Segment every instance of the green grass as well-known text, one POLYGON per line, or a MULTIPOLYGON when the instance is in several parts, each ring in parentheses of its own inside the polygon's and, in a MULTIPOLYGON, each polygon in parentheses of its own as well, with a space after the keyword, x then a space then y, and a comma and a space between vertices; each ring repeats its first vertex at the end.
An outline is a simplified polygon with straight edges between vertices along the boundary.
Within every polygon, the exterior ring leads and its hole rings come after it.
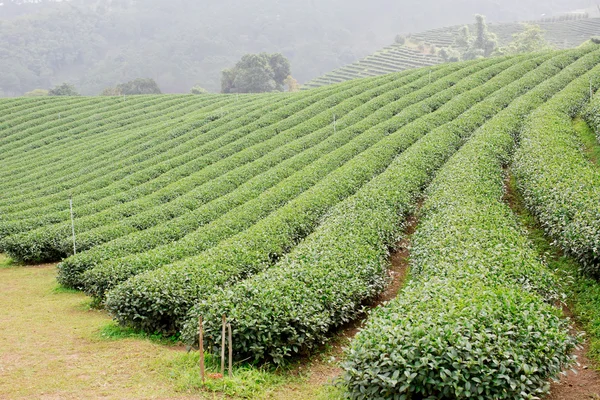
POLYGON ((535 218, 526 208, 522 197, 517 189, 516 180, 513 175, 509 175, 508 184, 508 194, 510 206, 526 229, 527 234, 538 252, 546 262, 549 268, 559 276, 563 285, 563 289, 567 297, 566 302, 575 319, 585 331, 590 346, 588 356, 596 363, 596 367, 600 366, 600 282, 583 275, 579 270, 579 265, 577 261, 552 244, 552 240, 546 236, 535 218))
POLYGON ((11 268, 17 266, 19 265, 15 262, 15 261, 8 257, 3 254, 0 254, 0 268, 11 268))
POLYGON ((143 332, 130 328, 121 326, 112 321, 111 323, 104 325, 98 332, 98 337, 105 340, 118 340, 131 338, 138 339, 145 339, 157 344, 172 346, 178 345, 180 342, 178 336, 166 336, 158 334, 151 334, 143 332))
POLYGON ((594 131, 583 118, 578 117, 573 120, 573 125, 578 136, 584 147, 584 152, 589 159, 596 165, 600 165, 600 144, 598 140, 594 131))

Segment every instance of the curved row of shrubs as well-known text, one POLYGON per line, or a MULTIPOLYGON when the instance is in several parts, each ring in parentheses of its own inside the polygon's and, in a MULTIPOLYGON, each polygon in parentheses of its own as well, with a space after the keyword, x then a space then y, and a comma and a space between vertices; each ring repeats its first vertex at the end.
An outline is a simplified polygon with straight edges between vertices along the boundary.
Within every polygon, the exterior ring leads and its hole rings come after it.
POLYGON ((533 113, 522 134, 522 143, 516 155, 514 170, 526 205, 536 217, 548 235, 554 238, 557 244, 580 261, 584 272, 600 277, 600 169, 586 157, 573 127, 572 118, 583 111, 590 99, 590 81, 594 90, 600 87, 600 76, 590 73, 587 80, 580 80, 573 89, 560 94, 533 113))
MULTIPOLYGON (((372 88, 359 86, 340 101, 332 96, 332 101, 338 103, 332 107, 323 107, 323 113, 266 141, 261 142, 250 148, 244 149, 231 157, 217 162, 195 175, 193 183, 186 177, 186 185, 190 190, 183 192, 184 186, 177 183, 177 191, 182 193, 167 203, 141 210, 134 215, 108 224, 100 215, 93 215, 78 221, 78 230, 85 232, 77 234, 80 248, 87 249, 112 240, 110 244, 93 250, 94 254, 105 259, 148 250, 161 244, 166 244, 179 239, 216 217, 206 218, 195 210, 216 199, 221 203, 222 197, 232 192, 236 192, 239 186, 267 171, 271 172, 291 157, 305 150, 307 151, 333 135, 334 131, 331 121, 331 112, 340 118, 337 123, 339 131, 360 121, 375 110, 414 88, 416 77, 410 76, 406 78, 377 85, 372 88), (200 175, 207 176, 206 182, 198 184, 200 175)), ((219 215, 234 207, 247 197, 242 195, 237 200, 218 208, 219 215)), ((298 163, 295 170, 305 166, 306 161, 298 163)), ((140 204, 147 199, 136 201, 136 208, 141 209, 140 204)), ((287 174, 280 174, 279 179, 284 179, 287 174)), ((270 187, 277 182, 271 180, 270 187)), ((94 262, 100 261, 97 257, 94 262)))
POLYGON ((196 257, 184 260, 176 264, 135 276, 109 293, 106 302, 107 307, 121 323, 151 331, 171 332, 181 327, 185 314, 199 299, 222 287, 245 278, 269 267, 315 229, 323 216, 330 208, 355 192, 365 183, 383 171, 397 155, 412 145, 429 131, 452 120, 527 71, 535 67, 537 59, 526 61, 521 65, 522 58, 512 58, 501 62, 460 82, 451 88, 457 93, 439 104, 437 109, 424 110, 425 116, 404 127, 401 119, 392 118, 374 129, 371 134, 383 137, 378 142, 344 164, 308 190, 247 230, 223 242, 196 257))
MULTIPOLYGON (((131 140, 131 130, 157 120, 166 121, 164 111, 171 112, 179 110, 178 105, 188 112, 199 109, 205 111, 214 105, 205 101, 199 102, 187 98, 183 101, 168 97, 164 99, 157 98, 125 103, 114 101, 105 107, 97 104, 94 111, 80 115, 73 109, 60 109, 56 112, 32 121, 38 122, 31 127, 15 127, 23 130, 23 139, 17 143, 3 146, 12 157, 3 162, 2 169, 11 171, 13 179, 7 183, 7 194, 15 190, 19 191, 36 183, 43 190, 39 193, 44 196, 46 191, 60 190, 50 185, 56 181, 56 174, 60 172, 60 177, 64 176, 65 171, 76 172, 72 163, 72 155, 78 155, 77 151, 94 149, 97 144, 108 138, 111 142, 132 143, 122 140, 131 140), (32 150, 47 161, 43 169, 41 165, 31 166, 32 150), (51 177, 48 182, 38 182, 31 179, 40 176, 51 177), (60 158, 55 150, 65 151, 60 158), (46 148, 42 146, 49 143, 54 144, 46 148), (115 136, 117 129, 121 135, 115 136)), ((3 200, 2 207, 7 206, 3 200)))
POLYGON ((197 315, 204 316, 206 339, 218 340, 219 331, 214 317, 225 313, 234 328, 236 357, 279 362, 288 357, 303 353, 326 340, 331 330, 347 322, 363 311, 363 305, 380 293, 385 284, 390 249, 394 246, 402 232, 404 218, 413 210, 418 197, 435 173, 474 131, 493 131, 504 125, 504 119, 495 115, 528 90, 556 73, 558 64, 568 58, 557 56, 532 71, 530 66, 520 64, 522 78, 510 80, 501 90, 484 100, 449 123, 434 130, 397 158, 386 171, 370 182, 355 195, 334 208, 316 231, 300 244, 277 266, 209 297, 202 296, 203 301, 191 311, 183 331, 183 338, 190 343, 197 343, 197 315))
POLYGON ((20 161, 31 163, 32 158, 43 157, 46 162, 43 167, 18 167, 18 161, 10 162, 3 166, 12 177, 0 206, 3 213, 20 213, 24 217, 28 216, 32 209, 65 199, 71 190, 76 190, 75 195, 82 191, 98 189, 97 179, 107 185, 111 182, 108 178, 118 179, 126 175, 111 176, 111 171, 127 166, 126 162, 141 162, 153 155, 147 146, 166 146, 174 139, 181 140, 178 135, 169 138, 165 133, 179 131, 183 124, 179 121, 184 115, 200 118, 208 113, 212 105, 193 102, 188 100, 182 101, 173 100, 150 104, 146 103, 134 105, 132 111, 127 107, 118 107, 113 110, 99 110, 99 114, 84 120, 73 118, 73 122, 60 125, 46 132, 49 136, 42 139, 50 143, 34 142, 35 151, 20 150, 16 152, 22 155, 20 161), (54 131, 65 139, 56 140, 52 136, 54 131), (114 165, 110 164, 111 157, 118 157, 118 161, 113 160, 114 165), (173 118, 178 118, 177 124, 171 122, 173 118), (156 140, 161 137, 164 143, 156 140), (16 203, 8 200, 14 199, 16 203))
MULTIPOLYGON (((112 286, 142 269, 148 269, 165 264, 194 255, 250 226, 261 218, 299 193, 301 188, 297 183, 302 176, 313 173, 314 167, 308 167, 314 163, 322 165, 315 170, 322 176, 337 165, 332 163, 328 169, 322 159, 334 151, 338 154, 345 154, 338 148, 366 136, 373 143, 377 137, 369 134, 371 127, 379 121, 385 121, 394 116, 399 120, 407 123, 423 114, 422 104, 410 106, 425 100, 431 107, 442 98, 433 94, 452 86, 461 78, 477 71, 477 66, 452 74, 447 73, 453 69, 440 71, 440 76, 449 75, 441 82, 432 84, 433 90, 420 90, 408 96, 406 92, 422 86, 424 81, 420 80, 382 94, 339 120, 339 129, 335 135, 331 126, 308 135, 308 138, 315 137, 320 141, 322 137, 327 139, 303 152, 304 144, 284 146, 285 153, 293 157, 234 190, 230 194, 211 201, 204 201, 197 207, 185 205, 191 212, 166 224, 118 239, 66 260, 60 266, 61 270, 81 272, 94 266, 101 261, 111 259, 99 267, 93 278, 86 278, 93 286, 85 285, 87 291, 95 296, 104 294, 96 288, 106 287, 105 281, 112 286), (285 188, 291 186, 297 188, 293 192, 285 188), (168 239, 181 240, 172 244, 168 239), (146 254, 135 255, 143 250, 146 254), (237 223, 231 224, 233 218, 237 223)), ((345 107, 360 104, 351 99, 345 107)), ((200 191, 195 189, 193 202, 200 191)), ((274 153, 267 155, 267 159, 275 157, 274 153)), ((448 93, 441 96, 449 97, 448 93)))
MULTIPOLYGON (((593 68, 594 73, 600 72, 600 51, 596 51, 571 64, 561 55, 563 70, 519 99, 497 117, 488 128, 480 130, 442 169, 428 190, 420 224, 414 236, 411 254, 412 280, 398 297, 374 312, 347 352, 344 379, 351 399, 389 398, 518 399, 539 397, 549 389, 549 379, 555 377, 572 362, 571 352, 577 340, 570 336, 568 323, 552 304, 561 297, 558 282, 541 261, 503 198, 504 165, 509 162, 514 143, 529 113, 554 94, 559 98, 568 93, 576 93, 580 83, 587 80, 586 72, 593 68)), ((589 48, 566 53, 574 56, 589 48)))
MULTIPOLYGON (((229 132, 226 125, 224 129, 213 129, 206 135, 200 135, 181 146, 184 153, 175 159, 168 159, 110 185, 99 191, 93 191, 75 200, 77 207, 77 228, 79 232, 118 220, 153 206, 157 206, 167 202, 181 193, 191 189, 212 177, 211 173, 224 173, 232 165, 227 165, 214 171, 204 168, 232 156, 230 163, 245 163, 244 155, 257 158, 261 156, 251 146, 269 149, 267 139, 275 136, 275 141, 280 145, 290 138, 278 134, 276 129, 259 129, 248 134, 248 126, 229 132), (204 147, 195 148, 195 144, 200 141, 205 141, 212 136, 214 140, 207 142, 204 147), (78 203, 86 199, 91 201, 86 204, 78 203), (88 218, 81 218, 87 214, 93 214, 88 218), (205 155, 200 157, 198 153, 202 154, 204 149, 205 155), (101 192, 109 196, 99 196, 101 192)), ((0 225, 0 231, 4 234, 14 231, 26 231, 37 226, 42 227, 23 234, 19 234, 5 240, 3 246, 5 251, 22 260, 32 259, 41 260, 56 259, 56 254, 63 255, 60 245, 69 234, 68 210, 52 213, 44 213, 44 207, 32 210, 36 217, 28 219, 23 219, 13 213, 14 219, 0 225)), ((301 122, 303 105, 317 111, 322 104, 312 106, 309 99, 288 107, 282 107, 282 112, 299 114, 290 124, 295 125, 301 122)), ((153 147, 153 154, 162 159, 166 156, 153 147)), ((276 114, 270 117, 276 121, 287 116, 276 114)), ((328 101, 334 101, 333 96, 327 96, 328 101)), ((220 163, 227 164, 227 160, 220 163)))

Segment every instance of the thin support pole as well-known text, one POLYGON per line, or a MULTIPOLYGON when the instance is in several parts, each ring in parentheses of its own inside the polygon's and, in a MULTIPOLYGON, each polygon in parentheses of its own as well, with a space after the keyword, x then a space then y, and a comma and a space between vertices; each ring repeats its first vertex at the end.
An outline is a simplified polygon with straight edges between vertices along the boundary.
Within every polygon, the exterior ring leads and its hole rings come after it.
POLYGON ((228 345, 229 357, 228 362, 229 376, 231 379, 232 375, 232 359, 233 355, 232 340, 232 331, 231 324, 229 323, 227 324, 228 330, 228 345))
POLYGON ((73 251, 74 256, 76 253, 76 239, 74 223, 73 204, 72 195, 69 200, 70 210, 71 225, 72 231, 73 251))
POLYGON ((204 384, 205 381, 205 366, 203 338, 203 317, 199 315, 199 341, 200 363, 200 371, 201 379, 204 384))
POLYGON ((226 317, 224 314, 222 317, 222 336, 221 357, 221 375, 224 376, 225 368, 225 354, 226 334, 226 317))

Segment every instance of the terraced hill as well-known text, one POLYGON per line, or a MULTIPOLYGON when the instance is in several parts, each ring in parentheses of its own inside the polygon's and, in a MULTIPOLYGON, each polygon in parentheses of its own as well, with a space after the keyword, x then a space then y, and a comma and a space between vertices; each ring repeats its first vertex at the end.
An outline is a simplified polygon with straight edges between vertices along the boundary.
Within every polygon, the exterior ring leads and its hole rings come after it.
MULTIPOLYGON (((462 26, 457 26, 440 28, 410 35, 407 44, 392 44, 360 60, 334 70, 322 76, 307 82, 303 87, 307 89, 358 78, 378 75, 442 63, 443 59, 436 54, 437 49, 452 46, 455 38, 462 26)), ((546 40, 558 49, 574 48, 594 36, 600 35, 600 18, 581 18, 572 20, 547 21, 531 21, 530 23, 540 25, 545 32, 546 40)), ((524 28, 523 23, 508 23, 496 24, 492 23, 488 25, 490 31, 497 35, 501 46, 510 43, 513 34, 521 32, 524 28)))
POLYGON ((80 289, 92 296, 123 325, 150 332, 178 333, 191 344, 197 341, 198 316, 203 315, 206 342, 220 343, 220 316, 225 313, 232 324, 235 358, 279 363, 317 348, 337 328, 363 314, 364 307, 388 285, 389 252, 403 235, 407 220, 426 194, 411 252, 412 280, 396 299, 375 313, 353 345, 344 368, 347 387, 353 398, 416 396, 465 396, 482 386, 482 398, 533 396, 545 391, 547 381, 569 365, 575 341, 555 307, 558 283, 533 248, 502 198, 504 172, 520 134, 517 169, 530 206, 539 209, 551 234, 566 238, 563 248, 585 259, 588 270, 598 268, 598 210, 583 214, 565 206, 576 199, 589 208, 600 184, 600 171, 572 146, 568 157, 553 157, 552 169, 566 172, 556 176, 565 192, 564 199, 553 195, 547 179, 529 179, 546 174, 547 144, 558 129, 556 151, 565 154, 571 116, 579 114, 600 83, 600 46, 589 44, 578 49, 447 64, 358 80, 292 94, 9 99, 0 102, 0 251, 28 262, 60 260, 58 281, 68 287, 80 289), (572 183, 566 177, 585 170, 585 179, 572 183), (577 216, 577 224, 564 224, 570 213, 577 216), (74 225, 70 217, 70 198, 73 204, 74 225))

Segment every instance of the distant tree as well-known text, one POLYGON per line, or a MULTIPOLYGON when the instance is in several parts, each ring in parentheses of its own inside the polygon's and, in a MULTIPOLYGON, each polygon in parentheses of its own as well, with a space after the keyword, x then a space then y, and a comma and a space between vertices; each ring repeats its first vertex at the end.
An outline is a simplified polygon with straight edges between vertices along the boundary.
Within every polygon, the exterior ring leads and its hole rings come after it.
POLYGON ((475 35, 471 34, 469 27, 465 26, 461 28, 454 42, 454 47, 462 49, 461 59, 468 60, 491 56, 497 48, 498 44, 497 36, 493 33, 489 31, 485 20, 485 16, 480 15, 476 15, 475 31, 475 35))
POLYGON ((526 25, 524 30, 519 33, 513 34, 513 41, 506 46, 498 49, 496 54, 503 55, 511 55, 552 49, 552 46, 545 40, 544 32, 539 25, 526 25))
POLYGON ((222 70, 221 87, 223 93, 254 93, 278 91, 284 91, 284 82, 291 72, 291 67, 289 61, 282 55, 278 53, 274 54, 261 53, 259 54, 250 54, 244 55, 240 61, 231 69, 222 70))
POLYGON ((195 86, 191 88, 190 93, 196 95, 204 94, 208 93, 208 91, 200 86, 199 85, 195 85, 195 86))
POLYGON ((398 34, 395 38, 395 43, 402 45, 404 45, 406 42, 406 37, 402 35, 398 34))
POLYGON ((44 89, 36 89, 25 93, 24 96, 27 97, 38 97, 47 96, 49 95, 49 91, 44 89))
POLYGON ((48 93, 49 96, 80 96, 73 84, 65 83, 62 84, 57 86, 49 90, 48 93))
POLYGON ((300 86, 297 80, 290 75, 288 75, 284 81, 284 83, 287 87, 287 91, 290 92, 297 92, 300 90, 300 86))
POLYGON ((150 78, 137 78, 137 79, 121 84, 117 85, 115 89, 118 89, 122 95, 132 95, 155 94, 160 94, 162 93, 156 82, 150 78))
POLYGON ((120 90, 116 87, 108 87, 110 88, 105 88, 101 93, 100 95, 103 96, 121 96, 122 94, 120 90))
POLYGON ((441 48, 438 54, 446 62, 455 62, 460 61, 461 57, 461 56, 460 52, 456 49, 452 47, 441 48))

